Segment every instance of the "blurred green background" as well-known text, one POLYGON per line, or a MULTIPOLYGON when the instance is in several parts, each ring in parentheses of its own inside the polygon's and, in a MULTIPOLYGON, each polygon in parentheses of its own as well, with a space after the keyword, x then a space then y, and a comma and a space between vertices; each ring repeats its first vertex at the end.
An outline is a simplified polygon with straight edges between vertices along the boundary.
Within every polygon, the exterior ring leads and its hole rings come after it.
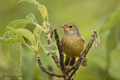
MULTIPOLYGON (((62 36, 62 30, 59 26, 66 22, 71 22, 75 23, 78 27, 81 34, 85 37, 86 41, 86 46, 92 34, 93 34, 91 30, 97 30, 101 41, 97 50, 93 44, 93 46, 89 52, 87 56, 88 62, 88 66, 86 67, 80 67, 75 76, 74 75, 75 80, 120 80, 120 57, 119 59, 120 53, 120 17, 119 19, 120 13, 120 0, 37 0, 42 4, 43 4, 47 7, 49 15, 49 21, 51 25, 53 27, 58 29, 58 33, 61 38, 62 36), (108 73, 107 75, 106 73, 106 69, 108 73), (117 15, 117 17, 113 17, 117 15)), ((0 0, 0 36, 2 36, 6 29, 6 26, 12 21, 18 19, 24 19, 26 15, 30 13, 34 13, 40 25, 41 23, 42 25, 42 17, 34 6, 35 5, 25 2, 20 5, 18 5, 19 0, 0 0)), ((21 52, 22 56, 22 66, 22 70, 23 80, 50 80, 50 79, 49 75, 43 72, 42 72, 37 63, 37 61, 34 52, 29 49, 23 45, 22 46, 21 52)), ((13 77, 5 77, 6 75, 11 74, 13 73, 13 69, 11 64, 12 62, 10 58, 10 54, 8 53, 8 49, 6 43, 4 43, 0 42, 0 80, 13 80, 13 77)), ((61 72, 56 66, 51 57, 51 55, 47 56, 41 48, 40 55, 41 59, 45 67, 48 68, 48 66, 52 66, 53 71, 57 73, 61 73, 61 72)), ((45 34, 43 34, 42 39, 43 42, 46 41, 45 34)), ((56 80, 63 80, 60 78, 56 78, 56 80)), ((30 29, 34 29, 31 26, 30 29)))

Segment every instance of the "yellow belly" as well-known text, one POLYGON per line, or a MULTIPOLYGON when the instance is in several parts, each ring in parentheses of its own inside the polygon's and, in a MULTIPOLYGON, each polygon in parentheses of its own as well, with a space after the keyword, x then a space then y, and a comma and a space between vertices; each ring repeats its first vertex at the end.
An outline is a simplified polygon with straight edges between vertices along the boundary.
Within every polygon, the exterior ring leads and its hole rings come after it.
POLYGON ((70 38, 67 37, 66 39, 66 37, 62 39, 62 43, 63 51, 67 56, 72 57, 76 57, 81 55, 79 54, 83 51, 84 47, 84 40, 82 38, 76 37, 68 37, 70 38))

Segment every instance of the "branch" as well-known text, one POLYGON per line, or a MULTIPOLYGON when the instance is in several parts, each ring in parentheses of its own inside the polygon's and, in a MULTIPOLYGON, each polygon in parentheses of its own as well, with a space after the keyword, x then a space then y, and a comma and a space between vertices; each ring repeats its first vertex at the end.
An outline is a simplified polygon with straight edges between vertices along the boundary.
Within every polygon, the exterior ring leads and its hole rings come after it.
POLYGON ((57 67, 61 69, 60 62, 58 59, 57 54, 56 56, 56 52, 52 52, 52 57, 57 66, 57 67))
MULTIPOLYGON (((49 75, 49 80, 56 80, 54 77, 54 76, 49 75)), ((48 70, 53 71, 52 66, 50 64, 48 67, 48 70)))
POLYGON ((55 74, 54 72, 50 71, 43 67, 42 63, 40 59, 39 55, 36 55, 39 66, 41 69, 41 70, 50 75, 58 77, 64 77, 64 75, 55 74))
MULTIPOLYGON (((60 61, 59 61, 57 56, 56 53, 57 52, 52 52, 52 57, 58 68, 62 68, 60 66, 60 61)), ((49 37, 49 33, 45 34, 47 35, 47 41, 49 45, 52 44, 52 40, 51 40, 53 33, 53 31, 49 37)))
POLYGON ((64 58, 64 57, 63 53, 64 55, 63 51, 62 46, 60 42, 59 37, 57 33, 57 31, 58 30, 54 29, 55 37, 56 43, 57 41, 57 46, 59 51, 60 61, 60 65, 63 72, 65 71, 64 58))
MULTIPOLYGON (((65 78, 63 79, 66 80, 73 80, 72 76, 73 76, 78 69, 82 61, 84 61, 84 59, 88 53, 88 52, 92 46, 93 42, 96 41, 97 37, 97 33, 94 29, 93 31, 94 33, 91 37, 91 39, 87 45, 87 46, 83 52, 80 56, 80 58, 76 61, 74 65, 72 66, 71 67, 69 70, 67 69, 64 63, 64 58, 63 51, 61 43, 59 39, 59 37, 57 33, 57 31, 58 30, 54 29, 55 37, 56 43, 57 41, 57 46, 59 51, 60 61, 59 60, 56 54, 56 52, 53 52, 52 55, 53 58, 58 67, 60 68, 63 73, 64 74, 55 74, 55 73, 51 71, 46 69, 47 68, 44 68, 40 59, 39 55, 37 55, 37 59, 39 66, 41 69, 43 71, 48 74, 52 76, 61 77, 65 78), (69 73, 70 71, 70 75, 69 73)), ((47 37, 48 40, 48 44, 51 44, 52 42, 51 38, 53 34, 53 31, 51 35, 49 36, 51 37, 47 37)))
POLYGON ((81 55, 81 56, 70 69, 69 71, 70 73, 73 69, 73 71, 70 76, 68 80, 70 80, 75 73, 78 69, 82 61, 83 61, 91 47, 92 47, 93 42, 96 40, 97 36, 97 32, 94 30, 93 29, 94 34, 91 36, 91 40, 89 42, 87 46, 81 55))

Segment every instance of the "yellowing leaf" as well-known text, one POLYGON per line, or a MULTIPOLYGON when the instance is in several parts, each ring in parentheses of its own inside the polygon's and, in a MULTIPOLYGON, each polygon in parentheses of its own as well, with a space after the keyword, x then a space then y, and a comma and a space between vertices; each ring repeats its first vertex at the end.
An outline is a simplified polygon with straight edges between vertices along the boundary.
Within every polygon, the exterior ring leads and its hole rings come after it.
POLYGON ((44 22, 46 18, 47 19, 48 19, 48 15, 47 8, 43 5, 36 1, 36 4, 35 5, 37 9, 38 9, 42 16, 44 22))
POLYGON ((20 4, 25 1, 26 1, 33 4, 35 3, 35 0, 20 0, 19 3, 20 4))
POLYGON ((34 4, 41 14, 41 15, 43 19, 44 22, 47 18, 48 20, 48 12, 46 7, 38 2, 34 0, 20 0, 19 3, 20 5, 22 1, 23 2, 26 1, 33 4, 34 4))
POLYGON ((33 44, 35 40, 35 38, 33 34, 33 33, 26 29, 14 29, 9 27, 7 28, 19 34, 20 35, 25 37, 26 38, 33 44))
POLYGON ((36 19, 34 14, 32 13, 31 13, 27 15, 26 18, 26 19, 35 23, 38 23, 36 19))
POLYGON ((9 24, 8 25, 9 27, 16 28, 24 28, 29 24, 34 24, 32 21, 24 19, 19 19, 14 21, 13 21, 9 24))
POLYGON ((3 34, 3 37, 0 37, 0 41, 7 42, 16 42, 25 43, 24 38, 23 40, 22 36, 19 36, 21 35, 14 33, 16 32, 10 31, 6 32, 3 34))

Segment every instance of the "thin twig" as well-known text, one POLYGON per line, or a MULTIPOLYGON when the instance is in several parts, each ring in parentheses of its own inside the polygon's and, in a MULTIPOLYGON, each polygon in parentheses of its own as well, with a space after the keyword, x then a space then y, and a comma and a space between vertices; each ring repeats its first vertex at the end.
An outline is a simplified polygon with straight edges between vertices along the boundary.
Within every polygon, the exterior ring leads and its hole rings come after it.
POLYGON ((82 54, 81 57, 76 61, 76 63, 72 66, 72 68, 69 70, 71 72, 73 70, 73 72, 71 73, 70 76, 68 80, 70 80, 75 73, 78 69, 83 59, 85 58, 88 52, 92 46, 92 45, 95 40, 97 38, 97 32, 95 30, 92 31, 94 32, 94 35, 92 35, 91 40, 89 42, 86 48, 85 49, 82 54), (74 70, 73 69, 74 69, 74 70))
POLYGON ((51 34, 50 36, 52 39, 53 35, 53 31, 51 31, 51 34))
POLYGON ((60 42, 59 37, 57 33, 57 31, 58 30, 54 29, 55 37, 56 43, 57 41, 57 46, 59 51, 60 61, 61 68, 63 72, 65 71, 64 58, 62 46, 60 42))
MULTIPOLYGON (((49 80, 56 80, 54 76, 49 75, 49 80)), ((52 66, 50 64, 48 67, 48 70, 53 71, 52 66)))
POLYGON ((61 69, 60 62, 56 54, 56 52, 52 52, 52 57, 57 66, 57 67, 61 69))
POLYGON ((48 74, 52 76, 60 77, 64 77, 64 75, 58 74, 53 73, 55 72, 50 71, 43 67, 42 63, 40 59, 39 55, 36 55, 39 66, 41 69, 43 71, 48 74))
MULTIPOLYGON (((60 66, 60 62, 56 54, 56 52, 52 52, 52 57, 58 68, 62 68, 60 66)), ((51 39, 53 32, 51 35, 47 37, 47 41, 49 45, 52 44, 52 39, 51 39)), ((48 33, 45 35, 49 35, 49 33, 48 33)))

